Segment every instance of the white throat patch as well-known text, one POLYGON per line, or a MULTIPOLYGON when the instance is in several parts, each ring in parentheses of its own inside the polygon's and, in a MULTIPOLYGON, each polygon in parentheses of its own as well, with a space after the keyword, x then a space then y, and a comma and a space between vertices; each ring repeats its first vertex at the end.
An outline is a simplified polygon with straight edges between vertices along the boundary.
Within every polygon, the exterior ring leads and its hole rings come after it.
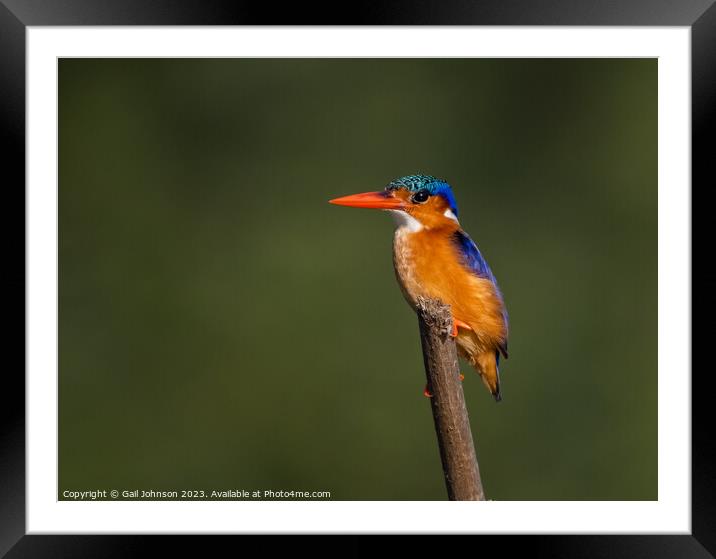
POLYGON ((422 223, 406 212, 401 210, 389 210, 393 216, 396 226, 396 230, 401 230, 412 233, 417 232, 423 229, 422 223))

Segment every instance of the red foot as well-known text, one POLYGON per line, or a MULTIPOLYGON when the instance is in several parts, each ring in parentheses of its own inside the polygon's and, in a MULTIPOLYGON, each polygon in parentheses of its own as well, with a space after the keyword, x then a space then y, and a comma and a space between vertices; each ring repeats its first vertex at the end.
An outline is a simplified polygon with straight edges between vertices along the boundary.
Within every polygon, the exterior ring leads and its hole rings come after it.
POLYGON ((458 333, 458 327, 469 330, 473 329, 466 323, 460 320, 453 316, 452 322, 452 326, 451 337, 457 337, 458 333))
POLYGON ((428 385, 426 384, 424 389, 423 394, 425 397, 432 398, 433 396, 433 395, 430 391, 428 385))
POLYGON ((464 381, 465 376, 463 375, 465 374, 459 373, 459 378, 461 382, 464 381))

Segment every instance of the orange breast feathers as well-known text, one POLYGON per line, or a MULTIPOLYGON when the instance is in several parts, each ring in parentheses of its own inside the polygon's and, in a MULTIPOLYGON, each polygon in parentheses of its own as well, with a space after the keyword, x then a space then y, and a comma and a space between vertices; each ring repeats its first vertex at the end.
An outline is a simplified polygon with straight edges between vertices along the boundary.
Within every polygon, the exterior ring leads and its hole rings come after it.
POLYGON ((457 340, 458 345, 468 357, 475 358, 478 353, 489 352, 493 355, 506 342, 507 330, 503 313, 503 301, 491 280, 479 277, 463 264, 461 255, 452 239, 452 234, 460 227, 456 224, 452 231, 445 228, 425 228, 411 232, 407 227, 399 227, 395 233, 393 251, 395 272, 401 289, 409 304, 414 307, 418 296, 438 299, 450 306, 454 317, 469 325, 473 332, 461 329, 457 340))

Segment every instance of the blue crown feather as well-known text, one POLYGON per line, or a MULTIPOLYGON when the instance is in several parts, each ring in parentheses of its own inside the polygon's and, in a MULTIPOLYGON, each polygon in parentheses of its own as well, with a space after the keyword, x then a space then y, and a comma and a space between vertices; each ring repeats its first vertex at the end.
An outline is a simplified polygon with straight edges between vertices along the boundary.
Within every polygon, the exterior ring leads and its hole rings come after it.
POLYGON ((429 175, 409 175, 394 180, 387 185, 386 190, 395 190, 401 188, 406 188, 412 192, 416 192, 420 190, 427 190, 432 195, 438 195, 444 198, 451 210, 456 216, 458 215, 457 202, 450 186, 446 181, 429 175))

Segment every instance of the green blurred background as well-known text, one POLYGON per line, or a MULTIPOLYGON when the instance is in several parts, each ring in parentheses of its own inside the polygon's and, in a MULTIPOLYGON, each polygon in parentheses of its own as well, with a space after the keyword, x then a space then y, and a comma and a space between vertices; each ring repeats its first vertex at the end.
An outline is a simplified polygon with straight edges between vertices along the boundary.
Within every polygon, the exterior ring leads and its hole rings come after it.
POLYGON ((487 497, 496 500, 654 500, 657 496, 657 64, 653 59, 61 59, 59 65, 59 487, 61 491, 90 489, 321 490, 340 500, 439 500, 446 496, 429 401, 421 395, 425 381, 416 320, 396 286, 391 260, 392 220, 384 213, 329 206, 328 198, 381 188, 394 177, 421 172, 446 178, 456 191, 462 223, 490 262, 505 295, 510 317, 510 358, 502 366, 503 402, 495 404, 475 373, 464 364, 466 397, 487 497))

